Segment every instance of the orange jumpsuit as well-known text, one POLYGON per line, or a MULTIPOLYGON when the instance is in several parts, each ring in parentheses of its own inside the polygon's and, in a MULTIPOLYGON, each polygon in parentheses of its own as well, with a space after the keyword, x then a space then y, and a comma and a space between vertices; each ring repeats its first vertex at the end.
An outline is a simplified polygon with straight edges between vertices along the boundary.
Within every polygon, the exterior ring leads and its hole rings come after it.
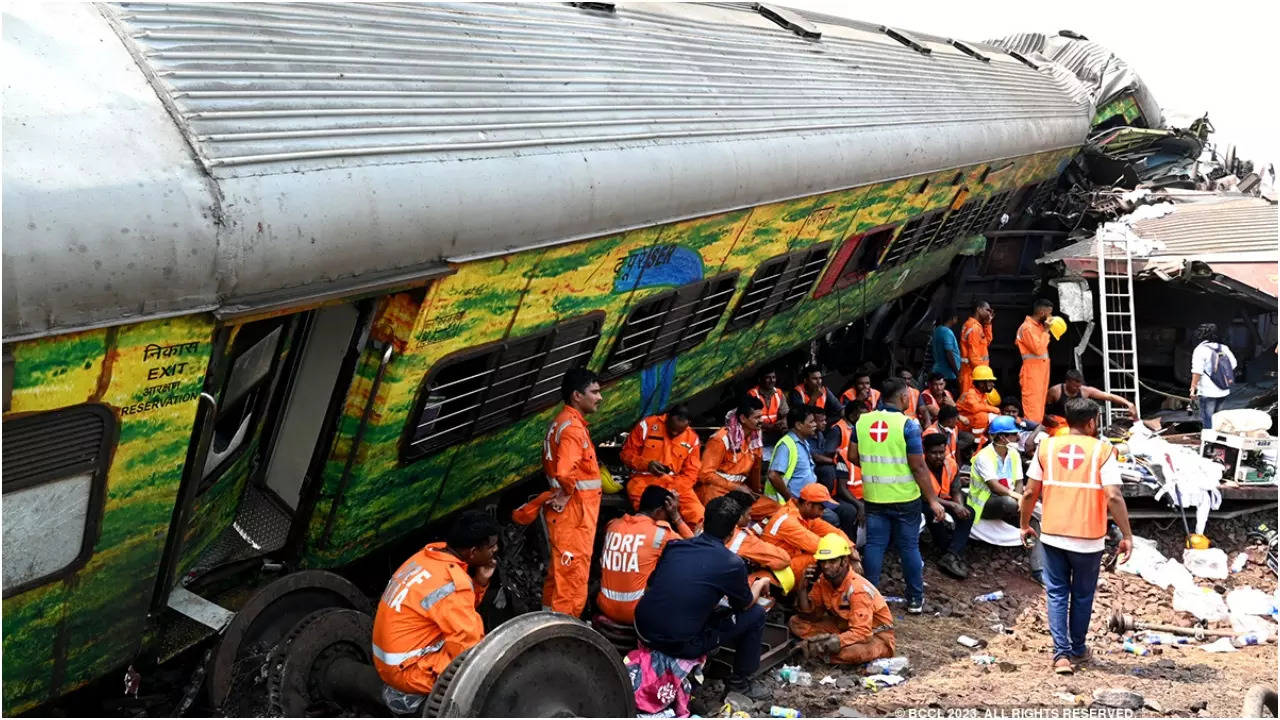
POLYGON ((679 512, 685 521, 695 527, 703 523, 704 507, 695 493, 694 487, 697 480, 701 463, 698 437, 692 427, 687 427, 679 436, 668 438, 666 432, 666 414, 645 417, 630 433, 620 453, 621 460, 633 471, 626 487, 633 507, 637 507, 645 488, 654 483, 679 494, 679 512), (648 466, 651 461, 656 461, 671 469, 674 474, 657 476, 650 473, 648 466))
POLYGON ((726 547, 750 563, 772 570, 780 570, 790 565, 791 559, 790 555, 782 548, 762 540, 754 529, 749 527, 740 527, 725 540, 726 547))
POLYGON ((602 491, 600 470, 585 420, 580 412, 566 405, 549 426, 543 449, 543 468, 553 489, 557 487, 570 496, 563 510, 558 512, 550 505, 543 506, 551 552, 543 592, 543 604, 546 608, 575 617, 580 616, 586 605, 591 562, 602 491))
POLYGON ((951 459, 955 459, 959 432, 958 431, 949 431, 942 428, 936 421, 925 428, 922 432, 922 436, 937 433, 945 433, 948 438, 947 449, 948 447, 948 455, 951 459))
POLYGON ((1049 351, 1050 333, 1047 327, 1028 315, 1017 331, 1016 344, 1023 360, 1019 377, 1023 415, 1028 419, 1037 423, 1043 422, 1044 409, 1050 381, 1050 366, 1049 351))
POLYGON ((959 341, 961 360, 961 366, 959 374, 959 390, 962 394, 972 387, 972 376, 973 370, 977 365, 990 365, 989 346, 993 338, 991 324, 983 324, 973 317, 969 317, 964 324, 961 331, 959 341))
POLYGON ((827 659, 832 663, 859 664, 894 656, 895 642, 892 615, 883 596, 868 580, 850 570, 838 588, 834 588, 821 574, 808 591, 814 614, 808 617, 798 614, 790 619, 790 628, 795 635, 804 638, 826 633, 839 634, 842 648, 827 659))
MULTIPOLYGON (((881 395, 880 391, 873 388, 869 390, 869 395, 867 399, 864 403, 864 409, 867 411, 874 411, 878 406, 880 401, 881 395)), ((845 390, 840 397, 842 403, 847 404, 857 399, 856 390, 852 387, 845 390)), ((909 417, 914 417, 914 409, 912 413, 909 417)))
POLYGON ((843 418, 834 425, 840 433, 841 441, 835 452, 837 464, 837 473, 847 473, 846 484, 851 494, 858 499, 863 499, 863 493, 861 467, 850 463, 848 456, 848 449, 854 435, 854 428, 843 418))
POLYGON ((976 387, 972 387, 962 394, 957 404, 957 409, 959 413, 959 428, 971 432, 981 442, 985 437, 986 429, 991 421, 991 415, 997 415, 1001 413, 1000 409, 990 404, 985 396, 976 387))
POLYGON ((820 538, 831 533, 835 533, 848 540, 847 536, 837 527, 820 518, 806 519, 801 516, 797 501, 794 497, 762 524, 764 529, 762 536, 764 540, 784 550, 790 557, 790 565, 797 578, 814 562, 813 554, 817 549, 820 538))
POLYGON ((602 614, 617 623, 629 625, 634 622, 635 608, 643 594, 648 580, 668 542, 679 537, 690 537, 691 533, 684 523, 674 530, 666 521, 657 521, 645 513, 618 517, 607 525, 600 558, 601 569, 600 590, 596 599, 597 606, 602 614))
POLYGON ((722 428, 710 437, 703 448, 696 490, 699 500, 704 504, 731 491, 748 489, 753 485, 759 489, 762 469, 762 448, 732 448, 726 428, 722 428))
POLYGON ((382 681, 400 692, 425 695, 430 693, 439 675, 456 656, 479 642, 484 636, 483 622, 476 608, 484 596, 484 587, 477 593, 463 560, 445 550, 445 543, 437 542, 426 546, 400 566, 387 585, 376 609, 372 638, 374 665, 382 681))

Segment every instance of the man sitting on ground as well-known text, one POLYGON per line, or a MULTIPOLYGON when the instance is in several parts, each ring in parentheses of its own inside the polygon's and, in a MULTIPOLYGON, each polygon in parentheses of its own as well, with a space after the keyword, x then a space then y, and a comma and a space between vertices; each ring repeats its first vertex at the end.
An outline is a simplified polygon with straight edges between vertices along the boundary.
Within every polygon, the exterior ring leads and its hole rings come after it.
POLYGON ((871 412, 878 408, 881 397, 880 391, 872 387, 872 382, 870 374, 866 372, 859 372, 854 375, 852 386, 845 390, 840 399, 843 403, 856 402, 861 403, 863 412, 871 412))
POLYGON ((726 416, 725 426, 715 432, 704 445, 696 490, 700 501, 704 504, 714 498, 745 487, 755 494, 761 492, 762 454, 762 441, 761 422, 763 403, 752 396, 744 396, 737 408, 726 416))
POLYGON ((620 459, 633 471, 626 487, 633 507, 638 505, 644 489, 652 484, 664 487, 678 494, 681 515, 692 527, 697 528, 702 522, 703 505, 696 495, 695 488, 700 468, 700 443, 696 432, 691 428, 688 408, 680 403, 671 407, 663 414, 646 417, 634 427, 620 452, 620 459))
POLYGON ((921 393, 919 402, 921 411, 920 416, 921 424, 926 425, 931 424, 938 419, 938 413, 943 406, 955 406, 955 401, 951 393, 946 388, 946 378, 938 373, 932 373, 929 377, 928 387, 921 393))
POLYGON ((636 604, 644 593, 647 582, 667 544, 678 536, 682 538, 692 537, 692 532, 679 516, 677 496, 669 490, 656 485, 649 485, 643 492, 637 513, 616 518, 607 525, 600 557, 600 589, 596 599, 597 608, 607 618, 618 624, 629 625, 633 624, 636 604))
POLYGON ((973 370, 973 385, 960 396, 957 405, 960 416, 960 427, 974 434, 979 444, 985 444, 985 435, 987 427, 992 420, 1001 414, 1001 409, 990 402, 990 393, 995 387, 995 377, 991 369, 985 365, 980 365, 973 370))
POLYGON ((454 522, 445 541, 428 544, 403 563, 391 578, 378 603, 373 623, 372 648, 374 668, 384 683, 383 698, 389 708, 398 714, 413 714, 431 691, 439 676, 455 657, 479 642, 484 637, 484 624, 477 610, 495 570, 500 528, 495 520, 483 511, 471 510, 462 513, 454 522))
POLYGON ((803 488, 800 492, 763 523, 763 538, 787 552, 791 558, 791 567, 797 578, 813 561, 812 554, 816 551, 820 538, 828 534, 835 533, 847 538, 837 527, 822 519, 823 511, 828 503, 832 503, 832 496, 821 484, 811 483, 803 488))
POLYGON ((833 438, 828 431, 826 418, 821 412, 814 416, 817 431, 807 439, 815 467, 815 477, 833 496, 833 503, 824 509, 823 518, 828 522, 839 527, 847 536, 856 537, 859 513, 856 504, 840 502, 837 487, 837 465, 836 446, 839 438, 833 438))
POLYGON ((780 439, 773 452, 765 482, 764 493, 752 507, 752 518, 759 519, 772 516, 802 488, 817 481, 815 466, 810 450, 809 439, 816 431, 816 417, 821 414, 821 410, 805 405, 792 405, 788 417, 789 431, 780 439))
POLYGON ((810 567, 804 576, 801 588, 796 597, 797 614, 790 619, 790 628, 794 634, 803 639, 807 657, 820 657, 828 662, 842 664, 859 664, 894 656, 895 644, 892 614, 880 592, 861 575, 861 558, 844 537, 835 534, 822 537, 814 556, 818 567, 810 567))
POLYGON ((636 609, 635 628, 643 644, 673 658, 699 659, 720 645, 734 648, 733 670, 727 688, 757 701, 771 697, 770 690, 749 680, 759 667, 766 610, 756 604, 769 581, 762 577, 749 585, 744 561, 725 547, 725 540, 735 531, 741 514, 739 505, 727 497, 718 497, 707 503, 702 534, 671 543, 664 552, 636 609), (721 606, 722 598, 728 602, 728 608, 721 606))
POLYGON ((750 494, 742 491, 734 491, 724 496, 735 502, 742 510, 737 525, 737 530, 726 539, 726 546, 741 557, 748 563, 749 569, 762 568, 772 571, 789 570, 791 557, 783 549, 762 539, 757 528, 752 525, 750 511, 754 501, 750 494))
POLYGON ((947 449, 949 455, 955 458, 957 449, 957 443, 960 431, 958 427, 959 421, 959 413, 955 405, 945 405, 940 409, 935 422, 925 427, 922 433, 922 437, 937 433, 944 435, 947 439, 947 449))
POLYGON ((949 456, 946 446, 947 439, 936 433, 922 437, 926 464, 933 479, 933 486, 939 502, 954 521, 954 528, 949 528, 945 521, 937 522, 928 511, 923 513, 935 550, 942 552, 938 562, 938 567, 951 576, 961 579, 967 578, 968 574, 963 558, 973 520, 973 514, 960 497, 960 488, 953 484, 959 470, 955 460, 949 456))

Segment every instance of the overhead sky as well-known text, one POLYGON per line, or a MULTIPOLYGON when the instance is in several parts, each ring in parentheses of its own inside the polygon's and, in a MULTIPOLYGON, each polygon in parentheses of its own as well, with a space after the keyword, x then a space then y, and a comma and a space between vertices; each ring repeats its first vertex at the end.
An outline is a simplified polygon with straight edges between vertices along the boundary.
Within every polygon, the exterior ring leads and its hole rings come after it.
POLYGON ((1207 110, 1217 131, 1210 139, 1224 149, 1231 142, 1237 146, 1239 156, 1260 166, 1280 160, 1280 99, 1274 53, 1277 10, 1269 3, 1234 0, 1186 5, 1148 0, 984 0, 977 2, 918 0, 873 3, 836 0, 780 0, 777 4, 962 39, 981 41, 1018 32, 1054 33, 1068 28, 1104 45, 1121 57, 1142 77, 1165 112, 1166 120, 1184 125, 1207 110))

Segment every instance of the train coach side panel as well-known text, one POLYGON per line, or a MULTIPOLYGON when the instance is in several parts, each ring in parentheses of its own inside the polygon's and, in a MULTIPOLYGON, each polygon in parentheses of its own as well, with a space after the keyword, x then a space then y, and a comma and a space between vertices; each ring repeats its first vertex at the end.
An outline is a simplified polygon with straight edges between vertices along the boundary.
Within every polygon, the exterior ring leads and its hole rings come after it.
MULTIPOLYGON (((94 404, 110 412, 110 447, 93 482, 104 486, 101 516, 87 519, 90 553, 84 563, 13 589, 6 588, 3 609, 4 712, 17 713, 96 678, 132 658, 138 651, 174 506, 210 352, 212 325, 205 317, 183 317, 13 344, 13 388, 11 410, 3 416, 6 423, 60 409, 94 404)), ((22 552, 22 539, 6 537, 5 554, 22 552)), ((5 445, 7 475, 10 456, 21 449, 5 445)))

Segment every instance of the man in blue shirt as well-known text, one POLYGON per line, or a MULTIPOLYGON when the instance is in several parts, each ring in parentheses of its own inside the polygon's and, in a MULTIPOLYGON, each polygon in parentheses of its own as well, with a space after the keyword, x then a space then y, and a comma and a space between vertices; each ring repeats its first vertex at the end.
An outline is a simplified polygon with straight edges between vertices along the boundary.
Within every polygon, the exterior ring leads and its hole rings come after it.
POLYGON ((787 418, 790 429, 775 446, 769 468, 766 494, 780 504, 784 504, 799 493, 806 486, 817 481, 815 466, 808 440, 815 435, 817 430, 816 417, 821 411, 809 405, 796 404, 790 407, 787 418))
POLYGON ((932 372, 939 374, 946 379, 947 385, 954 395, 958 393, 958 375, 961 364, 960 349, 954 331, 954 326, 959 322, 959 315, 953 311, 947 311, 945 315, 940 316, 932 334, 931 347, 931 355, 933 359, 932 372))
POLYGON ((764 576, 749 585, 746 566, 742 558, 726 547, 725 542, 736 527, 742 510, 731 498, 722 496, 711 500, 706 507, 702 534, 687 540, 673 541, 667 545, 636 608, 635 628, 644 645, 670 656, 683 659, 697 659, 723 644, 734 648, 733 671, 727 685, 729 691, 742 693, 755 701, 771 697, 768 688, 751 683, 750 679, 759 667, 766 611, 756 603, 769 584, 764 576))

